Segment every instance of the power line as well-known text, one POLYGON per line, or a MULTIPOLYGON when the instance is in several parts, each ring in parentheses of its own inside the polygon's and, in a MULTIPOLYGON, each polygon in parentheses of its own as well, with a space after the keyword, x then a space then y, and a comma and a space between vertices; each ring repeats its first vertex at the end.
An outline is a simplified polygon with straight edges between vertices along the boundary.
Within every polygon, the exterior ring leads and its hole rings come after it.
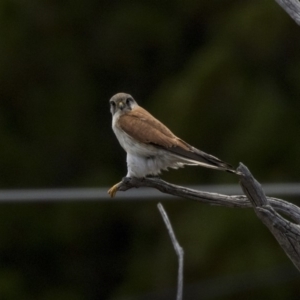
MULTIPOLYGON (((7 202, 9 203, 14 202, 54 202, 77 201, 112 201, 109 196, 107 193, 108 188, 54 188, 52 189, 22 189, 0 190, 0 203, 7 202)), ((179 199, 173 196, 161 193, 155 189, 147 188, 140 188, 138 189, 132 189, 126 192, 118 192, 117 196, 113 201, 119 200, 126 201, 165 199, 179 199)), ((268 196, 285 197, 300 197, 300 183, 274 183, 272 184, 262 184, 263 189, 268 196)), ((240 185, 227 184, 229 185, 207 185, 187 186, 193 189, 216 193, 232 195, 243 194, 240 185)))

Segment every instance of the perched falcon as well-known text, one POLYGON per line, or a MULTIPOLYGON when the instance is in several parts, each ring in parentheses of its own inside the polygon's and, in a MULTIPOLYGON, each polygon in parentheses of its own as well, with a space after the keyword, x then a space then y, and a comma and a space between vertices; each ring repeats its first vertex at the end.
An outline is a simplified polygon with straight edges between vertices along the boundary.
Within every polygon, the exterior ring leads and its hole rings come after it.
MULTIPOLYGON (((112 128, 117 138, 121 145, 127 153, 127 166, 128 172, 126 177, 133 177, 142 178, 148 175, 158 175, 163 170, 170 168, 176 169, 185 165, 197 165, 209 168, 236 173, 236 171, 228 164, 211 155, 201 151, 190 145, 173 134, 168 128, 139 105, 137 103, 131 95, 124 93, 119 93, 110 98, 110 110, 112 114, 112 128)), ((116 183, 108 192, 111 197, 114 197, 121 183, 116 183)))

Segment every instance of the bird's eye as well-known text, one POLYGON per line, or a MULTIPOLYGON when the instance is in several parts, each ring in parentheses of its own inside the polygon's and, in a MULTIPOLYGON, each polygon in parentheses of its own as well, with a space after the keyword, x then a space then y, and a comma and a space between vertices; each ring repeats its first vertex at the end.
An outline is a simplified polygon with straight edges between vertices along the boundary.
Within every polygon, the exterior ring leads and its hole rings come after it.
POLYGON ((115 102, 111 101, 113 102, 110 103, 113 108, 115 108, 116 105, 115 102))
POLYGON ((129 106, 132 100, 132 98, 127 98, 126 100, 126 104, 129 106))

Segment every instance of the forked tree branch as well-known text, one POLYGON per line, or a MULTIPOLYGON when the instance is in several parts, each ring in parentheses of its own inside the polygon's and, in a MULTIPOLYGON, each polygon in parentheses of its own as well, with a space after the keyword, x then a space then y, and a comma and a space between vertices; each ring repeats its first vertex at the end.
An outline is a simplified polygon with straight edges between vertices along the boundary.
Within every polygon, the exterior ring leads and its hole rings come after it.
POLYGON ((300 229, 299 222, 296 224, 292 223, 280 216, 272 206, 269 200, 265 195, 261 186, 253 177, 249 170, 244 166, 240 166, 239 170, 243 172, 240 183, 242 187, 244 192, 252 204, 255 212, 258 217, 268 228, 274 236, 287 255, 291 260, 300 272, 300 229))
POLYGON ((240 164, 238 171, 241 173, 240 178, 240 184, 243 190, 246 195, 235 195, 231 196, 194 190, 187 188, 171 184, 157 178, 147 178, 141 179, 124 177, 118 188, 119 191, 125 191, 132 188, 147 187, 155 188, 164 193, 213 205, 241 208, 248 208, 252 207, 261 221, 265 224, 275 237, 280 245, 300 272, 300 208, 293 204, 280 199, 270 197, 266 197, 259 183, 254 178, 246 166, 240 164), (281 213, 293 220, 293 223, 283 218, 279 213, 281 213))

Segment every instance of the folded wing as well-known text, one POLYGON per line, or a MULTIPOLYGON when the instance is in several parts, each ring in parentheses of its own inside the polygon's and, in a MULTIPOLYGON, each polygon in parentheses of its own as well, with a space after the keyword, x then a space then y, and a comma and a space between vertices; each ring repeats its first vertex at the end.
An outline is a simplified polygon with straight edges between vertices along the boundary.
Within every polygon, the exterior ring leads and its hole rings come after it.
POLYGON ((141 107, 137 107, 134 111, 129 112, 119 117, 118 126, 127 134, 141 143, 147 143, 170 152, 177 156, 188 164, 199 165, 210 168, 224 170, 235 173, 235 170, 228 164, 213 156, 195 148, 177 137, 164 125, 141 107))

